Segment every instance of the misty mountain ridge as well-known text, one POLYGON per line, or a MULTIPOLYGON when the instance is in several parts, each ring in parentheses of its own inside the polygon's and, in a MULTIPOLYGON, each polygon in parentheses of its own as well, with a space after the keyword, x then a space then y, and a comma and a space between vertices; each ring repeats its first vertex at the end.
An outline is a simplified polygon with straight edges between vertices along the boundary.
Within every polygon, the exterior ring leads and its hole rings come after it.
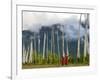
MULTIPOLYGON (((23 31, 27 31, 27 30, 31 32, 35 32, 36 34, 40 33, 40 30, 43 29, 48 31, 49 28, 49 30, 54 28, 54 32, 58 27, 60 32, 62 29, 62 32, 66 33, 65 34, 66 39, 68 36, 70 40, 71 38, 72 40, 75 39, 79 38, 78 37, 79 25, 80 27, 80 37, 83 37, 85 33, 86 29, 85 31, 85 25, 83 21, 83 23, 79 23, 79 22, 80 21, 75 18, 69 18, 71 19, 67 19, 60 22, 52 23, 51 24, 52 20, 50 23, 40 24, 35 24, 30 27, 30 25, 28 29, 24 29, 23 31), (62 27, 63 26, 65 27, 62 27)), ((88 32, 89 35, 89 29, 87 30, 88 32)), ((26 26, 28 26, 27 24, 26 26)))

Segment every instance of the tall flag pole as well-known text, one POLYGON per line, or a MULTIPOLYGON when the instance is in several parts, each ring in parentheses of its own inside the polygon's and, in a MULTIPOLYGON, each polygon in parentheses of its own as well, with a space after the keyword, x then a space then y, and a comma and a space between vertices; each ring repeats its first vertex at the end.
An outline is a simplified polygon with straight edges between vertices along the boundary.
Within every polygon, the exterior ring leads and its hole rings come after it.
POLYGON ((34 32, 34 63, 36 63, 36 34, 34 32))
POLYGON ((47 62, 48 60, 48 32, 47 34, 47 38, 46 36, 47 40, 47 46, 46 44, 47 48, 46 52, 47 56, 46 54, 47 58, 47 62))
POLYGON ((28 46, 25 57, 25 63, 28 63, 28 59, 29 53, 29 46, 28 46))
POLYGON ((37 63, 38 63, 38 59, 40 51, 40 37, 38 32, 37 34, 37 56, 36 54, 37 59, 37 63))
MULTIPOLYGON (((65 57, 64 46, 64 31, 63 31, 62 32, 62 43, 63 47, 62 45, 63 49, 63 57, 65 57)), ((64 30, 64 26, 63 27, 62 25, 63 29, 64 30)))
POLYGON ((62 25, 61 29, 62 27, 62 60, 61 61, 63 66, 65 63, 65 58, 64 45, 64 26, 62 25))
POLYGON ((52 28, 51 30, 51 55, 52 53, 52 28))
MULTIPOLYGON (((40 35, 38 35, 38 53, 40 56, 40 35)), ((40 57, 38 56, 39 57, 39 61, 40 61, 40 57)))
POLYGON ((40 36, 38 34, 38 53, 40 53, 40 36))
POLYGON ((87 47, 86 45, 87 49, 87 54, 89 54, 89 39, 88 41, 89 35, 88 37, 89 33, 88 35, 89 23, 89 14, 87 14, 87 27, 86 25, 87 36, 86 43, 87 47))
POLYGON ((23 44, 23 50, 22 59, 22 63, 25 64, 25 59, 26 51, 24 43, 23 44))
POLYGON ((29 63, 32 63, 33 51, 33 38, 31 36, 30 45, 30 52, 29 59, 29 63))
POLYGON ((87 55, 88 43, 88 35, 87 30, 89 25, 88 24, 88 14, 85 14, 85 33, 84 46, 84 62, 87 55))
POLYGON ((67 51, 67 56, 69 56, 68 44, 68 40, 67 38, 66 43, 67 50, 66 53, 67 51))
POLYGON ((55 51, 55 44, 54 40, 55 42, 54 38, 55 40, 54 33, 54 28, 52 28, 53 30, 53 36, 52 34, 53 38, 52 40, 53 40, 52 44, 53 50, 53 62, 55 57, 55 55, 54 57, 55 51))
POLYGON ((81 19, 82 14, 80 14, 79 24, 78 37, 78 41, 77 54, 77 58, 79 61, 80 57, 80 31, 81 19))
POLYGON ((59 63, 60 65, 60 56, 59 45, 59 36, 58 38, 59 32, 58 33, 59 28, 59 24, 58 26, 57 35, 57 39, 58 51, 59 63))
POLYGON ((43 48, 43 60, 45 57, 45 50, 46 38, 46 34, 44 32, 44 37, 43 48))
MULTIPOLYGON (((53 31, 51 27, 51 55, 53 55, 52 46, 52 37, 53 31)), ((54 58, 50 57, 53 58, 49 60, 51 60, 54 58)), ((50 61, 51 63, 53 62, 51 61, 50 61)))
POLYGON ((69 51, 68 44, 69 46, 68 42, 69 44, 69 37, 70 39, 69 34, 70 33, 66 32, 67 34, 67 35, 66 39, 67 37, 66 42, 67 51, 65 52, 67 52, 67 56, 69 56, 69 51))
POLYGON ((53 64, 54 56, 54 49, 55 51, 54 46, 55 48, 54 41, 54 31, 52 26, 51 31, 51 52, 52 58, 52 62, 53 64))

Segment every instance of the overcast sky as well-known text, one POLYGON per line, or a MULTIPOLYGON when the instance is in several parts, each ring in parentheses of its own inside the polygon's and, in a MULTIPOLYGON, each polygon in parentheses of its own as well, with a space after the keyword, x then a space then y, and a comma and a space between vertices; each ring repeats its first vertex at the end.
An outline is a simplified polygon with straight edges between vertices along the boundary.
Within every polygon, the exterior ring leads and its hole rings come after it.
POLYGON ((61 23, 66 20, 73 17, 74 18, 77 20, 81 17, 80 16, 79 14, 75 14, 61 13, 54 13, 40 12, 23 12, 23 30, 26 30, 31 29, 35 30, 41 27, 39 26, 42 25, 52 25, 54 23, 61 23), (34 25, 38 27, 33 27, 34 25))
MULTIPOLYGON (((36 32, 38 32, 40 28, 44 25, 44 26, 48 25, 49 26, 56 23, 60 23, 64 25, 65 27, 64 31, 69 33, 70 36, 74 38, 77 38, 77 33, 79 29, 79 24, 80 14, 75 14, 61 13, 54 13, 40 12, 23 12, 23 30, 30 30, 36 32)), ((81 25, 80 28, 80 33, 82 37, 85 33, 85 30, 81 25)), ((85 20, 84 16, 83 18, 82 16, 82 20, 85 20)))

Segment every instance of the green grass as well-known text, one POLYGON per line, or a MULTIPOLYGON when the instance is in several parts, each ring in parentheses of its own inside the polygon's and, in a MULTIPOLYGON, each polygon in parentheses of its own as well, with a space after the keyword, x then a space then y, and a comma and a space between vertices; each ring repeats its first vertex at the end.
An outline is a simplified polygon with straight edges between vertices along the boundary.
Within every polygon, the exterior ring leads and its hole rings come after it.
POLYGON ((81 55, 80 59, 76 59, 78 58, 74 59, 72 55, 67 56, 69 57, 68 61, 68 65, 61 65, 61 60, 58 55, 59 54, 49 52, 47 56, 46 56, 44 60, 43 57, 41 53, 40 53, 37 55, 33 53, 33 59, 32 63, 28 63, 22 64, 22 69, 26 69, 37 68, 43 68, 56 67, 70 67, 83 66, 89 66, 89 57, 88 53, 87 56, 85 58, 82 56, 81 55))

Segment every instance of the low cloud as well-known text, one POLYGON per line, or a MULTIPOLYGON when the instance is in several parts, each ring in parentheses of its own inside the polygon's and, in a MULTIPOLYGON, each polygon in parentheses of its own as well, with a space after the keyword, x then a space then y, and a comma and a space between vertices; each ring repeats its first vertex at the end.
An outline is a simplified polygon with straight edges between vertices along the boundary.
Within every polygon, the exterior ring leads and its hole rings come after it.
POLYGON ((78 35, 77 37, 79 28, 80 25, 80 36, 83 37, 85 33, 85 29, 82 27, 83 26, 79 24, 79 19, 80 15, 69 14, 65 14, 61 13, 63 14, 53 13, 33 13, 35 12, 30 13, 26 12, 28 13, 24 13, 23 16, 23 30, 29 30, 35 32, 39 32, 39 31, 43 25, 44 26, 51 27, 51 25, 58 23, 64 25, 65 26, 64 29, 65 34, 66 32, 66 37, 68 37, 68 36, 72 39, 77 39, 78 35))

